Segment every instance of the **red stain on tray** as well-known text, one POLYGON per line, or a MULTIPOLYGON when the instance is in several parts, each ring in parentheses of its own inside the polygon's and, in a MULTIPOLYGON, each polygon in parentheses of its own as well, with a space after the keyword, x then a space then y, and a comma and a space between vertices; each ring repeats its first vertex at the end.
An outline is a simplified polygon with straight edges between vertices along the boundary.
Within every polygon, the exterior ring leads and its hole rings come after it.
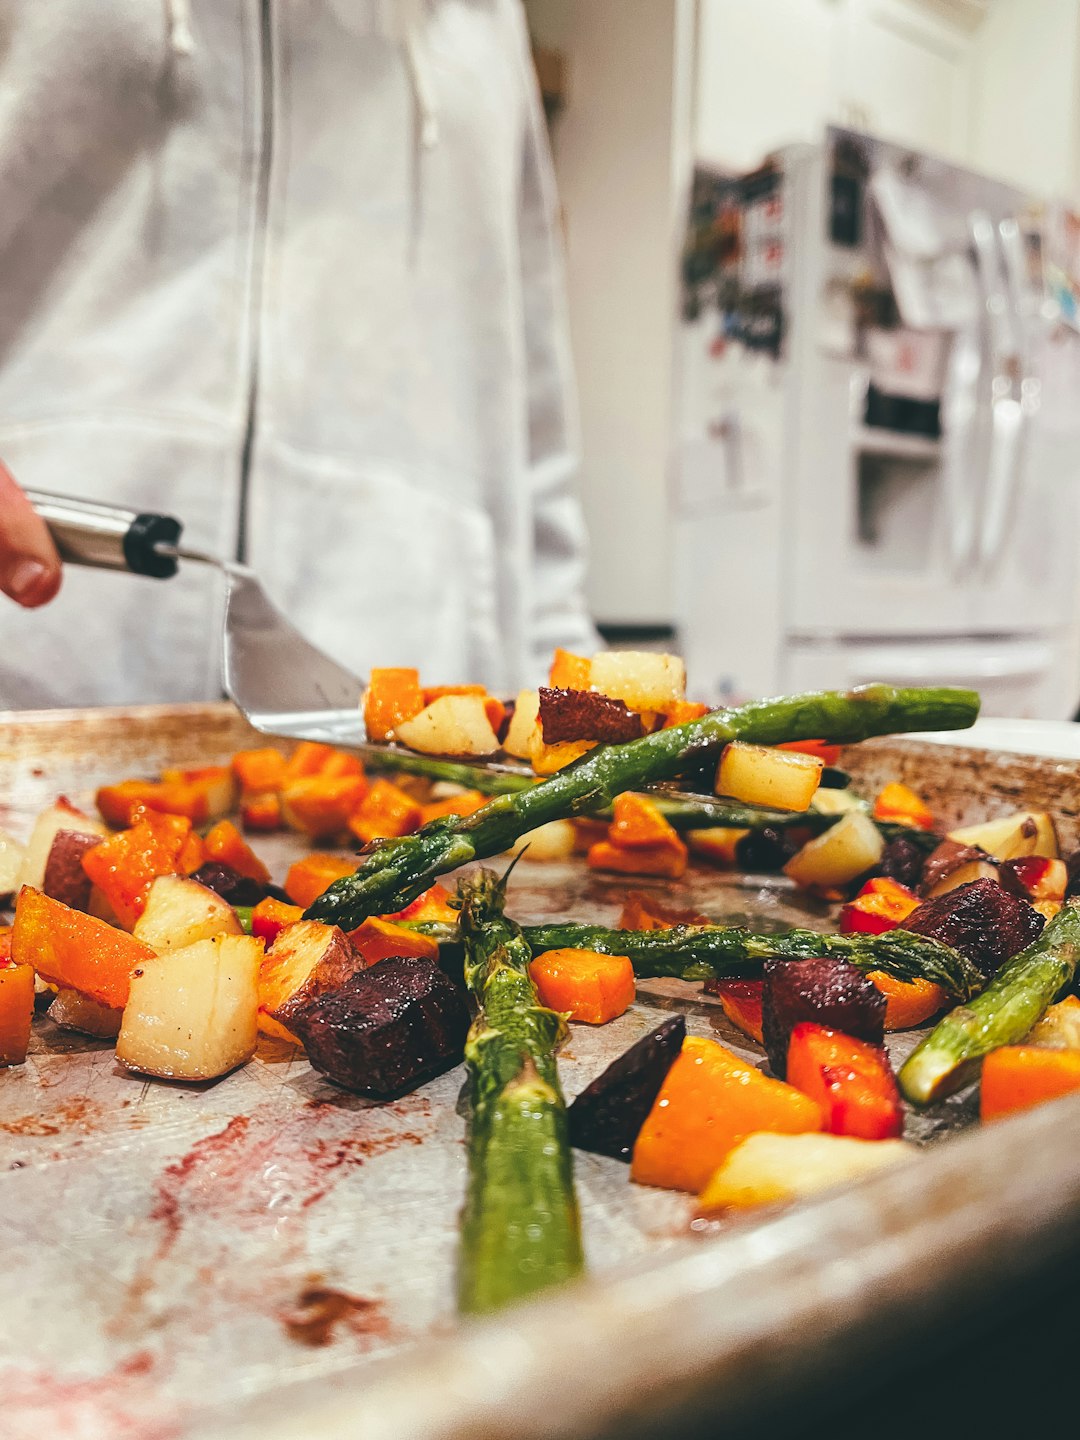
POLYGON ((51 1369, 12 1369, 0 1372, 0 1431, 6 1440, 41 1440, 44 1436, 74 1440, 92 1436, 108 1436, 110 1440, 174 1440, 182 1431, 172 1404, 168 1419, 163 1418, 162 1395, 152 1378, 155 1365, 152 1353, 141 1349, 120 1361, 106 1375, 78 1376, 51 1369))
POLYGON ((323 1347, 331 1343, 339 1326, 361 1341, 389 1338, 391 1328, 381 1301, 368 1297, 358 1296, 318 1283, 311 1283, 302 1289, 293 1306, 280 1312, 279 1318, 290 1338, 298 1343, 312 1348, 323 1347))

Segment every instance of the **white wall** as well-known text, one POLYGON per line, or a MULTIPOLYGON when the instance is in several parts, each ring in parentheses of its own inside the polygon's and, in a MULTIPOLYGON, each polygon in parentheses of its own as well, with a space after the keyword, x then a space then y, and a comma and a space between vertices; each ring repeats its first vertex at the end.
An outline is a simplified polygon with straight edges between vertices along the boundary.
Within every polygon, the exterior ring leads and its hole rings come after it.
POLYGON ((977 168, 1030 190, 1080 200, 1080 3, 1076 0, 994 0, 974 41, 971 163, 977 168))
POLYGON ((591 545, 589 596, 596 619, 621 623, 669 623, 671 616, 671 553, 667 482, 671 446, 672 334, 677 302, 677 257, 682 228, 681 199, 676 213, 681 157, 687 153, 688 136, 681 135, 683 99, 676 81, 676 51, 692 38, 685 28, 693 9, 681 0, 575 0, 565 24, 568 103, 554 126, 553 149, 565 219, 571 327, 580 394, 583 447, 582 487, 591 545))

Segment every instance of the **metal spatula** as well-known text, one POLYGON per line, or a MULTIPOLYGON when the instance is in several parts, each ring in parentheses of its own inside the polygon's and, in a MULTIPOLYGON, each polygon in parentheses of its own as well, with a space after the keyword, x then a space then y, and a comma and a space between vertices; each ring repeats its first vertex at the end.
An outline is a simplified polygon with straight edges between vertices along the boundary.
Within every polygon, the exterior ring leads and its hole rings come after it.
MULTIPOLYGON (((254 728, 275 737, 312 740, 355 750, 387 767, 395 753, 405 758, 412 754, 392 745, 368 742, 359 703, 365 683, 310 643, 275 606, 250 568, 181 545, 182 523, 170 516, 129 510, 40 492, 28 492, 32 504, 47 523, 64 563, 131 572, 164 580, 176 575, 180 561, 213 566, 226 576, 227 593, 222 652, 222 688, 254 728)), ((470 766, 533 777, 529 767, 470 758, 470 766)))

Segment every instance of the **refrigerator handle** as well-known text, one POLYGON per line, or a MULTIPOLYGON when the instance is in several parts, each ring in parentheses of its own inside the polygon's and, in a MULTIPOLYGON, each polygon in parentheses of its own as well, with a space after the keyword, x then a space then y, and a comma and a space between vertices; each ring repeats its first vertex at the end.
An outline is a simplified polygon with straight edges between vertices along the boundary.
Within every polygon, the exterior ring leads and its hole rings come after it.
POLYGON ((975 496, 972 478, 976 447, 974 443, 975 422, 977 417, 979 384, 983 368, 983 359, 977 331, 969 327, 956 332, 950 348, 946 386, 946 421, 942 455, 943 498, 946 513, 949 563, 953 577, 963 578, 971 565, 975 543, 975 496))
POLYGON ((1015 301, 1010 305, 1009 288, 1002 273, 999 230, 984 212, 972 216, 972 233, 986 312, 992 377, 989 445, 977 556, 983 573, 992 568, 1001 552, 1018 482, 1025 417, 1021 401, 1023 378, 1015 301))

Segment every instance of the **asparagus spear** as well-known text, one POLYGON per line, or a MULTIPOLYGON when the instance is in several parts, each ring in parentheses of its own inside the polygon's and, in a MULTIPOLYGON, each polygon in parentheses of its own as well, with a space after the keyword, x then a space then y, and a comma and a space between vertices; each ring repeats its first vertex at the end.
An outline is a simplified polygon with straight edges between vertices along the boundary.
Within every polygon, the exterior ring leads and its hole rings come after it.
POLYGON ((583 1259, 565 1107, 556 1069, 555 1052, 566 1031, 561 1016, 541 1006, 526 968, 532 957, 518 927, 502 915, 505 885, 489 871, 481 871, 460 883, 461 913, 460 928, 465 947, 465 980, 481 1007, 465 1045, 471 1104, 468 1190, 462 1219, 458 1285, 460 1310, 471 1313, 489 1311, 582 1271, 583 1259))
POLYGON ((873 735, 914 730, 963 728, 974 722, 980 701, 974 691, 948 688, 906 689, 871 684, 848 692, 821 692, 754 702, 735 709, 714 711, 681 726, 664 729, 624 745, 599 746, 546 781, 514 794, 498 796, 469 818, 444 817, 403 838, 375 843, 363 853, 357 872, 333 884, 307 911, 307 917, 353 929, 369 916, 403 909, 440 875, 459 866, 507 850, 522 834, 552 820, 593 813, 611 803, 617 794, 672 777, 735 738, 769 744, 808 735, 823 736, 834 742, 855 742, 873 735))
POLYGON ((902 1094, 914 1104, 928 1104, 953 1092, 973 1078, 979 1061, 993 1049, 1020 1042, 1051 1004, 1059 991, 1073 980, 1080 957, 1080 906, 1071 901, 1049 922, 1037 940, 1006 962, 980 995, 952 1011, 919 1044, 897 1075, 902 1094))

